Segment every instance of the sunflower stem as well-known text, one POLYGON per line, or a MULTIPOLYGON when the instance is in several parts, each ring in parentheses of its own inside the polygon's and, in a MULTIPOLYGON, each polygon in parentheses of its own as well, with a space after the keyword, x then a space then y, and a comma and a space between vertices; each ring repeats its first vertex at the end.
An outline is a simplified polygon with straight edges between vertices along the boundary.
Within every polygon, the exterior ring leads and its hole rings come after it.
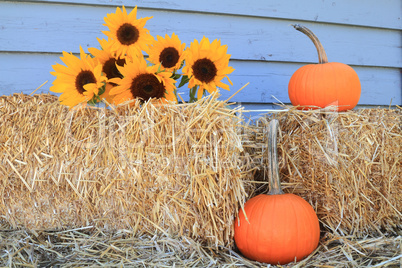
POLYGON ((176 103, 179 103, 179 99, 177 91, 177 89, 174 89, 174 93, 176 98, 176 103))
POLYGON ((189 102, 192 103, 197 101, 196 92, 197 94, 197 88, 199 87, 195 86, 194 87, 190 89, 190 97, 189 102))
POLYGON ((272 119, 269 125, 268 144, 268 150, 269 172, 269 185, 270 189, 267 195, 274 195, 283 194, 281 187, 278 164, 277 143, 277 136, 279 121, 276 119, 272 119))

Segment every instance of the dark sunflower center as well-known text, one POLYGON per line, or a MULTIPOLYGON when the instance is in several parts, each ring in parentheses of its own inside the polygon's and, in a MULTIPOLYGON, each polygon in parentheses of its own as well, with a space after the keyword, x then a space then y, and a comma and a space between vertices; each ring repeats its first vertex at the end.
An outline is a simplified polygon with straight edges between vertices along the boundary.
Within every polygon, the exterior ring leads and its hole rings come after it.
POLYGON ((129 45, 133 44, 138 41, 139 36, 139 32, 137 28, 131 24, 127 23, 124 23, 117 31, 117 38, 121 44, 125 45, 129 45))
POLYGON ((180 57, 178 52, 175 48, 171 47, 166 47, 168 48, 163 49, 159 56, 159 60, 164 68, 170 68, 175 66, 179 60, 179 56, 180 57))
POLYGON ((122 66, 126 63, 125 60, 126 59, 117 59, 111 58, 105 62, 103 66, 102 70, 106 75, 107 78, 110 79, 118 77, 119 78, 123 78, 123 77, 116 67, 116 64, 120 66, 122 66))
POLYGON ((96 83, 96 79, 92 71, 87 70, 83 70, 76 76, 75 85, 75 86, 77 90, 80 94, 83 94, 86 90, 84 89, 84 85, 91 83, 96 83))
POLYGON ((160 98, 164 97, 165 92, 165 88, 163 84, 152 74, 141 74, 136 77, 132 82, 131 89, 132 94, 134 98, 139 98, 145 101, 151 98, 160 98))
POLYGON ((202 82, 208 83, 215 79, 214 78, 217 74, 217 69, 214 63, 210 60, 206 58, 204 58, 196 61, 192 67, 195 78, 202 82))

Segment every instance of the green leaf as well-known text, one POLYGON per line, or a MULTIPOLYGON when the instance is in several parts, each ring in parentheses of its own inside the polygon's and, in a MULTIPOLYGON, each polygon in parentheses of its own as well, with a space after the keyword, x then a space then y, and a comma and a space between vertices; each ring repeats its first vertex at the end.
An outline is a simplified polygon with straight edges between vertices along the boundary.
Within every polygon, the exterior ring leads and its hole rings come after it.
POLYGON ((178 70, 180 70, 183 66, 185 62, 185 61, 184 59, 181 63, 181 64, 178 70))
POLYGON ((173 73, 171 78, 175 79, 173 80, 178 80, 181 76, 182 75, 173 73))
POLYGON ((156 73, 157 74, 165 71, 165 69, 162 69, 162 64, 159 64, 158 67, 158 69, 156 73))
POLYGON ((188 83, 190 79, 189 78, 188 76, 184 75, 183 75, 179 85, 178 84, 178 88, 182 87, 183 86, 187 83, 188 83))
POLYGON ((89 105, 94 106, 99 102, 97 100, 98 96, 94 96, 92 99, 87 102, 89 105))
POLYGON ((105 92, 106 88, 106 83, 103 83, 103 86, 99 88, 98 95, 94 95, 92 99, 87 102, 89 105, 94 106, 98 103, 102 101, 101 100, 100 95, 101 95, 105 92))
POLYGON ((103 82, 103 86, 99 88, 98 95, 99 96, 103 94, 105 92, 106 88, 106 84, 107 83, 103 82))

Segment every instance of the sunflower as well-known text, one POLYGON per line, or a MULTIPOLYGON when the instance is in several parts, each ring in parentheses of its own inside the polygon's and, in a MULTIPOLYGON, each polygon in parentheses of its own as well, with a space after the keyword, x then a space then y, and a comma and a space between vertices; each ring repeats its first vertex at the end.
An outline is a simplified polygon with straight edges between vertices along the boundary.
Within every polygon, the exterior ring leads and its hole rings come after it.
POLYGON ((117 57, 115 53, 111 50, 111 42, 109 42, 103 39, 98 39, 102 49, 100 50, 96 48, 90 47, 92 48, 88 48, 88 51, 98 60, 101 65, 102 63, 102 71, 106 76, 109 80, 110 79, 118 77, 122 78, 122 76, 118 70, 116 66, 117 65, 122 66, 125 64, 126 60, 125 58, 117 57))
POLYGON ((183 68, 183 75, 186 75, 190 79, 188 86, 190 88, 199 87, 197 95, 198 99, 201 99, 205 89, 210 93, 216 91, 218 87, 229 90, 229 86, 220 81, 225 77, 226 77, 232 86, 232 81, 226 76, 234 71, 233 67, 228 66, 230 57, 227 53, 227 45, 221 45, 220 40, 215 39, 211 44, 208 38, 204 37, 203 38, 200 43, 196 39, 191 43, 190 47, 185 50, 185 65, 183 68))
MULTIPOLYGON (((101 50, 92 47, 87 49, 99 62, 102 66, 102 71, 108 79, 117 78, 121 78, 123 77, 117 68, 116 65, 122 66, 126 63, 126 59, 124 58, 117 57, 115 53, 111 50, 111 42, 109 42, 104 39, 99 39, 98 37, 98 41, 102 49, 101 50)), ((107 83, 105 88, 105 92, 100 96, 101 99, 105 98, 107 102, 112 103, 113 101, 113 96, 109 94, 111 88, 117 85, 113 83, 107 83)))
POLYGON ((185 45, 185 43, 181 43, 180 39, 174 32, 170 38, 166 33, 165 38, 157 35, 157 40, 152 43, 149 47, 148 54, 149 56, 148 61, 156 65, 160 65, 165 69, 172 72, 176 70, 180 69, 181 65, 183 61, 183 57, 185 45))
POLYGON ((128 62, 124 67, 117 66, 118 70, 123 76, 123 78, 115 78, 110 81, 117 84, 117 86, 111 89, 110 94, 115 95, 114 100, 114 104, 119 104, 132 99, 137 98, 142 101, 146 101, 153 98, 159 99, 163 101, 170 101, 177 102, 174 90, 176 88, 174 79, 170 78, 173 73, 165 71, 160 71, 160 66, 153 65, 148 67, 144 57, 137 57, 128 62))
POLYGON ((104 34, 110 38, 111 46, 111 50, 115 52, 117 57, 123 58, 128 55, 133 57, 137 55, 141 54, 141 50, 146 50, 147 44, 151 43, 154 39, 144 27, 146 23, 151 17, 136 19, 137 11, 137 7, 135 7, 128 15, 125 8, 123 5, 122 10, 117 6, 116 13, 110 13, 104 18, 105 24, 103 25, 109 27, 109 31, 103 31, 104 34))
POLYGON ((104 86, 107 79, 106 77, 102 75, 102 65, 98 63, 95 59, 86 54, 80 45, 80 59, 71 53, 63 52, 63 57, 59 57, 65 64, 66 66, 57 63, 52 66, 55 71, 50 73, 56 77, 50 90, 57 93, 62 93, 59 99, 61 104, 69 106, 70 108, 75 106, 80 103, 90 101, 93 97, 99 93, 99 89, 104 86))

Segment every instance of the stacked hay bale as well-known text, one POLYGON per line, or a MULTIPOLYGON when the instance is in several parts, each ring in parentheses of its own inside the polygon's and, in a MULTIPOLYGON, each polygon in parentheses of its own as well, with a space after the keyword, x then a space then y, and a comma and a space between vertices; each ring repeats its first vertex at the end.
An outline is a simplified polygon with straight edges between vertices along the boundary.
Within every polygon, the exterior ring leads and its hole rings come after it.
POLYGON ((190 104, 160 106, 150 103, 142 105, 136 102, 116 108, 97 108, 69 110, 59 104, 55 96, 47 95, 28 96, 17 94, 0 99, 0 227, 9 229, 26 228, 32 230, 63 230, 93 226, 103 231, 129 230, 133 235, 154 234, 187 236, 210 245, 233 246, 233 221, 240 207, 248 198, 268 188, 265 182, 267 124, 274 117, 280 121, 281 133, 279 142, 280 170, 284 190, 301 196, 313 205, 323 226, 334 234, 358 237, 393 234, 401 234, 402 150, 401 109, 364 109, 340 113, 325 111, 300 111, 292 108, 259 119, 255 125, 244 125, 237 114, 238 110, 228 108, 226 102, 217 101, 215 96, 190 104))
POLYGON ((278 143, 280 154, 280 169, 284 190, 301 196, 313 205, 323 226, 338 235, 350 235, 354 237, 360 237, 393 234, 402 234, 402 114, 401 108, 393 109, 361 109, 340 113, 324 110, 302 111, 291 108, 262 117, 256 122, 255 133, 250 133, 250 138, 256 142, 254 148, 248 148, 248 153, 258 156, 253 164, 261 169, 258 180, 263 181, 265 176, 267 163, 266 154, 266 131, 269 121, 273 118, 280 120, 281 138, 278 143))
POLYGON ((140 105, 139 101, 111 109, 100 108, 69 110, 58 103, 57 98, 48 95, 28 96, 19 94, 0 98, 0 212, 2 225, 10 228, 47 229, 67 229, 94 226, 107 230, 130 229, 134 234, 157 233, 185 235, 213 245, 228 245, 232 243, 233 231, 232 224, 239 207, 245 202, 250 186, 247 182, 249 174, 246 162, 242 160, 241 122, 234 114, 238 111, 227 108, 226 102, 217 101, 215 96, 190 104, 159 106, 150 102, 140 105))

